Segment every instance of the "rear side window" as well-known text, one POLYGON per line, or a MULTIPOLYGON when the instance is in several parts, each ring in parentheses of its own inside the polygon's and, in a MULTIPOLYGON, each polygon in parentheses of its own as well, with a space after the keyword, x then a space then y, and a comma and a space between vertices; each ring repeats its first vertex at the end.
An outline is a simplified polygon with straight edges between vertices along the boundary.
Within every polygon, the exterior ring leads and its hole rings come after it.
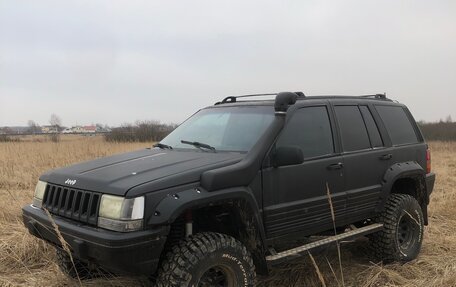
POLYGON ((378 105, 376 108, 390 136, 393 145, 399 145, 404 144, 417 143, 418 139, 414 129, 410 121, 403 108, 398 106, 384 106, 378 105))
POLYGON ((374 120, 372 115, 367 106, 360 106, 360 109, 364 119, 369 136, 371 143, 372 147, 381 147, 383 146, 383 142, 381 137, 377 126, 374 120))
POLYGON ((305 158, 310 158, 334 153, 333 138, 327 108, 324 106, 319 106, 317 107, 308 107, 297 110, 286 126, 279 138, 276 144, 277 147, 286 146, 297 146, 301 148, 305 158))
POLYGON ((367 149, 371 147, 367 131, 360 111, 358 106, 335 106, 335 111, 339 125, 341 136, 342 144, 344 151, 353 151, 367 149))

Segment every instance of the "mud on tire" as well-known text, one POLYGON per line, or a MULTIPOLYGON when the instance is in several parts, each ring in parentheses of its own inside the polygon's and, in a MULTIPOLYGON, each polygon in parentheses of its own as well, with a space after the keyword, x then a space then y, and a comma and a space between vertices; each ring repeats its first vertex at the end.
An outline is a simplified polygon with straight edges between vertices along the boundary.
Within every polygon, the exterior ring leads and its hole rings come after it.
POLYGON ((189 237, 172 247, 172 251, 167 254, 161 265, 156 282, 156 286, 162 287, 169 286, 255 286, 256 277, 254 264, 250 254, 241 242, 230 236, 218 233, 208 232, 197 234, 189 237))
POLYGON ((369 236, 370 240, 370 247, 376 258, 386 263, 395 261, 406 262, 415 259, 418 255, 420 251, 423 239, 424 225, 424 220, 421 208, 416 199, 409 195, 403 194, 392 194, 385 205, 384 211, 375 221, 384 224, 383 230, 369 236))

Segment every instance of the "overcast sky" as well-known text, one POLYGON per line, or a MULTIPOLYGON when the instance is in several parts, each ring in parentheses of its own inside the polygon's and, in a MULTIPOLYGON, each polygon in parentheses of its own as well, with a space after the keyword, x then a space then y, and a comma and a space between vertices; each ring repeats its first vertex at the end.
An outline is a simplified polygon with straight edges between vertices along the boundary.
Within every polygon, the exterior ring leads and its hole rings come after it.
POLYGON ((179 123, 199 108, 212 104, 227 95, 285 91, 302 91, 307 95, 330 94, 362 94, 384 92, 390 97, 408 105, 417 120, 436 121, 449 115, 456 121, 456 1, 384 1, 124 1, 36 1, 0 0, 0 125, 26 125, 29 119, 43 125, 47 124, 52 113, 59 115, 65 125, 100 123, 112 125, 150 119, 179 123))

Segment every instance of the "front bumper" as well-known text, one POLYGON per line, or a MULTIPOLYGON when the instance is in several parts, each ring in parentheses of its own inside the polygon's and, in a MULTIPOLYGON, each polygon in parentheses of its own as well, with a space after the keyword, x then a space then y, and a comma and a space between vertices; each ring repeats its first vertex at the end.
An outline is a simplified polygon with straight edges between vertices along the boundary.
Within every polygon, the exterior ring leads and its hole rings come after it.
MULTIPOLYGON (((115 232, 88 226, 56 216, 51 216, 64 240, 68 243, 74 257, 82 261, 100 266, 107 270, 114 272, 141 275, 152 275, 157 269, 160 257, 169 229, 167 226, 147 230, 128 233, 115 232)), ((49 217, 43 210, 30 205, 23 207, 23 222, 31 234, 56 246, 61 247, 61 243, 49 217)))

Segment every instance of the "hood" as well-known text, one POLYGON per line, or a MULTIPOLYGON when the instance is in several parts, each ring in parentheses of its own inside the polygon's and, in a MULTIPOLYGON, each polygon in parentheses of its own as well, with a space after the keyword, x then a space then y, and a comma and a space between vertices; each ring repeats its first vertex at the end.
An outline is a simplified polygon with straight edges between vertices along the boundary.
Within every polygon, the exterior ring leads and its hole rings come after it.
POLYGON ((136 151, 98 159, 50 171, 41 176, 40 180, 64 186, 116 195, 125 196, 129 190, 135 188, 135 195, 180 185, 199 181, 202 172, 209 170, 234 164, 240 161, 246 155, 237 153, 218 153, 195 151, 185 151, 163 150, 155 148, 136 151))

